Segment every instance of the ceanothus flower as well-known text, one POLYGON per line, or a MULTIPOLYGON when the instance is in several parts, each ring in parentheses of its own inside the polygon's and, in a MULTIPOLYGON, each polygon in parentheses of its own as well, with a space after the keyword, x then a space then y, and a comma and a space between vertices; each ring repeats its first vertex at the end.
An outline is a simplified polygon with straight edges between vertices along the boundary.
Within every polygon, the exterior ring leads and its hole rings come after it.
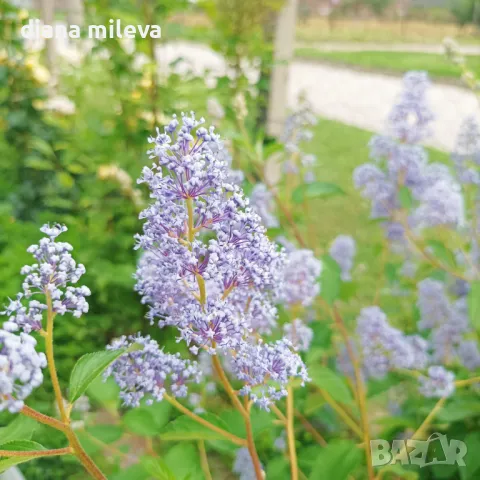
POLYGON ((114 341, 106 348, 110 350, 127 349, 125 353, 113 362, 105 372, 105 378, 112 376, 121 390, 120 396, 126 406, 139 407, 141 399, 145 398, 148 404, 161 401, 167 392, 175 397, 187 397, 187 383, 192 382, 199 383, 201 376, 197 363, 181 358, 179 353, 174 355, 163 352, 158 343, 149 337, 138 336, 122 337, 114 341))
POLYGON ((287 384, 291 378, 297 377, 302 380, 302 385, 309 380, 305 365, 297 353, 293 352, 293 345, 286 339, 272 343, 259 343, 255 344, 246 342, 242 343, 231 360, 232 372, 244 385, 238 393, 243 396, 249 396, 251 400, 262 408, 268 411, 270 405, 287 395, 287 384))
POLYGON ((284 302, 289 305, 299 304, 305 306, 311 305, 316 296, 320 293, 320 286, 318 279, 322 270, 322 264, 320 260, 316 259, 312 251, 305 249, 300 249, 288 253, 285 267, 283 275, 283 288, 281 297, 284 302))
POLYGON ((166 320, 159 323, 160 327, 173 324, 179 329, 181 339, 185 340, 191 351, 196 355, 201 347, 213 354, 218 350, 223 351, 230 349, 236 349, 239 344, 247 332, 246 322, 240 312, 233 307, 230 303, 220 300, 213 300, 208 299, 205 305, 201 306, 198 302, 185 305, 184 309, 178 316, 170 317, 166 320))
POLYGON ((439 281, 428 278, 421 281, 418 285, 418 307, 420 311, 421 320, 417 326, 421 329, 430 329, 443 324, 449 321, 451 317, 451 305, 447 295, 445 287, 443 283, 439 281))
POLYGON ((480 368, 480 353, 479 349, 478 344, 475 340, 464 340, 459 343, 457 350, 459 358, 464 366, 468 369, 474 371, 480 368))
POLYGON ((438 280, 426 279, 418 283, 418 305, 420 312, 419 328, 423 330, 430 330, 430 342, 433 352, 433 360, 439 362, 449 362, 457 358, 468 368, 475 362, 475 354, 471 346, 465 346, 465 337, 472 332, 469 317, 467 299, 463 297, 455 301, 450 301, 444 284, 438 280))
POLYGON ((430 125, 434 117, 427 100, 427 95, 430 85, 430 81, 426 72, 422 71, 410 71, 405 74, 403 78, 404 88, 400 95, 398 100, 389 115, 389 126, 391 135, 395 138, 405 143, 413 144, 423 140, 429 136, 431 132, 430 125))
POLYGON ((386 314, 377 306, 363 308, 357 320, 357 333, 359 337, 362 350, 364 369, 367 375, 374 378, 383 378, 390 370, 397 369, 425 368, 427 356, 427 343, 419 337, 407 337, 399 330, 389 325, 386 314))
POLYGON ((260 217, 267 228, 277 228, 279 225, 278 218, 274 215, 275 205, 274 199, 272 193, 268 189, 264 183, 257 183, 252 190, 250 197, 250 204, 252 208, 260 217))
POLYGON ((317 160, 316 155, 305 153, 302 149, 302 144, 313 140, 313 133, 309 127, 314 127, 317 123, 317 118, 314 113, 310 104, 304 98, 300 98, 299 108, 289 116, 288 116, 284 127, 284 131, 281 140, 285 147, 288 157, 284 165, 285 172, 295 174, 299 172, 299 167, 302 166, 304 170, 304 179, 305 183, 311 183, 316 180, 313 168, 317 160))
POLYGON ((356 254, 356 245, 355 241, 351 236, 345 235, 339 235, 334 240, 329 251, 330 255, 337 263, 340 267, 341 271, 341 277, 343 281, 347 281, 351 280, 351 271, 353 267, 355 254, 356 254))
POLYGON ((18 412, 23 408, 25 399, 30 395, 33 390, 41 385, 43 381, 42 369, 47 366, 47 361, 44 353, 37 353, 35 349, 37 342, 33 337, 23 332, 19 335, 0 329, 0 411, 8 410, 11 414, 18 412))
POLYGON ((477 119, 473 116, 468 116, 463 122, 460 129, 452 155, 452 159, 456 167, 458 178, 462 184, 467 184, 480 185, 480 127, 477 119))
POLYGON ((370 155, 373 161, 357 167, 353 175, 355 186, 362 191, 362 195, 371 201, 371 218, 384 219, 387 236, 391 240, 404 240, 405 224, 399 222, 397 213, 406 206, 401 203, 406 188, 412 199, 412 211, 406 220, 406 225, 413 230, 440 225, 455 227, 462 224, 464 220, 464 208, 461 190, 446 166, 428 162, 427 151, 418 143, 426 139, 430 132, 430 124, 433 119, 427 100, 429 81, 425 72, 408 72, 404 78, 404 89, 390 114, 388 122, 387 135, 375 135, 370 142, 370 155))
POLYGON ((4 323, 4 328, 10 331, 22 330, 29 334, 32 330, 38 331, 42 329, 43 312, 47 309, 47 305, 35 299, 30 300, 27 307, 21 302, 35 295, 46 295, 52 303, 52 309, 56 314, 63 315, 68 312, 73 314, 77 318, 88 311, 88 304, 85 298, 90 295, 90 290, 85 286, 77 287, 71 286, 78 282, 80 278, 85 272, 85 267, 81 264, 77 264, 70 254, 73 248, 70 244, 63 242, 57 242, 56 238, 62 233, 67 231, 67 227, 60 225, 50 226, 46 224, 39 230, 48 236, 41 239, 38 245, 32 245, 27 250, 35 259, 37 263, 22 268, 20 273, 26 276, 23 282, 23 293, 19 293, 15 300, 10 300, 10 304, 0 314, 8 316, 8 321, 4 323))
MULTIPOLYGON (((286 385, 291 377, 308 378, 304 364, 286 339, 268 345, 259 338, 259 334, 268 333, 276 326, 277 312, 273 302, 283 290, 284 255, 268 238, 259 216, 250 207, 239 185, 232 183, 222 143, 212 127, 208 130, 192 116, 182 115, 182 125, 175 119, 160 133, 150 140, 155 146, 149 153, 156 161, 151 168, 144 168, 141 181, 149 186, 153 203, 140 215, 145 221, 142 235, 137 236, 137 246, 145 251, 136 272, 137 290, 142 294, 142 301, 150 305, 149 319, 158 319, 159 327, 174 326, 179 332, 178 341, 185 341, 193 355, 219 355, 231 374, 244 383, 239 395, 247 396, 264 408, 286 394, 286 385)), ((311 260, 306 269, 296 280, 303 295, 314 295, 317 290, 308 284, 311 275, 318 276, 320 268, 311 260)), ((166 357, 161 356, 158 368, 161 372, 166 357)), ((151 382, 147 380, 147 391, 152 394, 151 382)), ((134 377, 126 382, 127 388, 134 377)))
POLYGON ((297 318, 290 323, 284 324, 284 334, 286 339, 288 339, 297 351, 308 351, 313 337, 313 330, 302 322, 302 320, 297 318))
MULTIPOLYGON (((157 130, 157 137, 149 139, 155 146, 149 153, 158 161, 150 168, 145 167, 140 182, 148 184, 154 202, 140 215, 145 221, 143 235, 137 236, 137 247, 146 250, 137 270, 137 290, 141 293, 143 302, 150 305, 149 319, 159 318, 159 326, 174 325, 180 330, 180 336, 195 350, 207 347, 212 355, 217 347, 222 350, 234 347, 252 326, 250 321, 253 309, 269 303, 275 289, 281 286, 280 276, 283 263, 283 255, 267 237, 258 215, 249 206, 240 187, 230 181, 230 170, 224 154, 223 144, 212 127, 208 130, 192 116, 182 115, 182 126, 176 118, 165 128, 164 134, 157 130)), ((266 306, 264 313, 273 311, 266 306)), ((270 318, 266 323, 273 323, 270 318)))
POLYGON ((441 225, 449 225, 453 227, 460 226, 464 223, 464 201, 461 189, 458 184, 454 183, 452 179, 445 180, 441 179, 432 186, 426 189, 421 197, 421 203, 417 209, 413 213, 413 221, 416 226, 423 227, 433 227, 441 225))
POLYGON ((239 480, 255 480, 257 479, 253 462, 252 458, 249 451, 247 447, 242 447, 236 451, 236 456, 235 461, 233 467, 233 472, 239 476, 239 480))
POLYGON ((419 390, 422 395, 428 398, 438 398, 451 396, 455 390, 455 375, 451 372, 447 371, 443 366, 431 366, 428 370, 428 376, 423 376, 419 377, 420 386, 419 390))

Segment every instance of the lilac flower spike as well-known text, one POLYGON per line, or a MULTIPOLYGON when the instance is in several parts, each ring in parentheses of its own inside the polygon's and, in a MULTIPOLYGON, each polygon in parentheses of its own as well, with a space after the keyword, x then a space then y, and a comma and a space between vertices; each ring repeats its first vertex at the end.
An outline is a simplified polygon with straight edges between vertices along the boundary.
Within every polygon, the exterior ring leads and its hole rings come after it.
POLYGON ((53 310, 56 314, 63 315, 68 312, 73 314, 77 318, 88 311, 88 304, 85 298, 90 295, 90 290, 85 286, 77 287, 71 286, 78 282, 80 278, 85 272, 85 267, 81 264, 77 264, 70 254, 73 248, 70 244, 56 241, 57 237, 68 229, 63 225, 44 225, 40 230, 47 236, 40 240, 39 244, 30 246, 27 251, 35 257, 36 263, 22 268, 21 272, 25 277, 23 284, 23 293, 19 293, 0 314, 8 316, 8 321, 4 323, 4 328, 12 332, 21 329, 27 333, 41 330, 43 313, 47 309, 47 305, 35 299, 29 301, 27 308, 22 302, 36 295, 49 295, 53 310))
MULTIPOLYGON (((202 126, 203 120, 197 121, 193 114, 182 116, 181 124, 176 118, 151 141, 155 147, 148 153, 158 161, 150 168, 144 168, 141 181, 148 184, 153 202, 140 216, 145 220, 143 235, 137 236, 138 248, 146 250, 136 272, 137 288, 150 308, 149 318, 158 320, 159 327, 174 326, 179 332, 178 341, 185 341, 193 355, 202 354, 219 355, 231 374, 245 384, 239 394, 248 396, 263 409, 286 394, 286 386, 292 376, 308 380, 304 364, 287 339, 269 345, 259 339, 259 334, 268 333, 276 326, 277 312, 273 302, 283 290, 284 255, 267 237, 259 216, 253 211, 239 186, 233 183, 221 140, 212 127, 208 130, 202 126)), ((318 287, 308 285, 319 273, 318 261, 314 259, 306 266, 308 275, 297 279, 304 295, 314 296, 318 287)), ((148 376, 137 391, 146 390, 151 396, 154 388, 148 376)), ((162 371, 167 358, 155 351, 153 365, 159 357, 157 370, 162 371)), ((122 384, 128 395, 133 394, 129 373, 122 384)), ((127 401, 134 405, 138 399, 127 396, 127 401)), ((155 396, 160 398, 163 392, 155 390, 155 396)), ((142 378, 143 366, 137 373, 142 378)))
POLYGON ((284 334, 286 339, 288 339, 297 351, 308 351, 312 340, 314 335, 312 329, 306 325, 299 319, 295 319, 290 323, 284 324, 284 334))
POLYGON ((320 292, 320 285, 317 280, 321 273, 322 269, 322 265, 321 261, 315 258, 311 250, 302 249, 290 252, 287 257, 284 274, 284 286, 282 298, 287 305, 300 304, 304 306, 309 306, 320 292))
POLYGON ((272 311, 270 296, 279 285, 283 256, 267 238, 259 217, 249 206, 240 187, 229 180, 230 170, 223 154, 223 144, 213 128, 207 129, 192 115, 182 115, 182 125, 176 118, 166 127, 164 132, 150 139, 155 147, 149 152, 159 163, 144 169, 140 182, 148 183, 154 202, 140 216, 145 219, 144 234, 137 237, 138 247, 147 251, 137 270, 137 288, 146 303, 151 306, 150 319, 158 318, 160 326, 173 325, 178 327, 182 338, 195 349, 206 347, 214 354, 216 348, 233 348, 252 325, 252 311, 262 304, 265 312, 272 311))
POLYGON ((463 298, 452 302, 447 294, 444 284, 439 281, 431 279, 425 279, 418 284, 418 304, 421 318, 418 325, 420 329, 430 330, 430 341, 433 352, 433 360, 439 362, 449 362, 457 358, 467 368, 475 368, 475 364, 480 360, 478 350, 465 339, 472 331, 469 318, 467 301, 463 298))
POLYGON ((293 350, 293 345, 285 339, 271 344, 267 343, 252 344, 245 342, 241 344, 232 360, 232 369, 235 376, 245 384, 239 393, 250 396, 251 400, 265 410, 269 410, 270 405, 288 394, 286 388, 290 378, 297 377, 302 380, 302 385, 310 380, 305 367, 300 357, 293 350))
POLYGON ((256 476, 254 464, 250 454, 248 448, 244 447, 237 450, 234 464, 233 468, 233 472, 238 475, 240 480, 256 480, 256 476))
POLYGON ((355 254, 356 254, 356 245, 355 240, 350 236, 344 235, 340 235, 335 238, 329 250, 330 255, 337 263, 340 267, 341 271, 341 277, 343 281, 351 281, 351 271, 353 267, 355 254))
POLYGON ((360 341, 363 355, 364 369, 367 375, 376 378, 381 378, 394 369, 425 368, 427 359, 427 343, 420 336, 408 337, 388 324, 386 315, 378 306, 363 308, 357 320, 357 331, 360 341))
POLYGON ((455 385, 454 383, 455 377, 453 373, 448 371, 442 366, 431 366, 428 370, 428 377, 423 376, 419 377, 420 386, 419 389, 420 393, 426 397, 436 397, 438 398, 451 396, 455 390, 455 385))
POLYGON ((33 337, 25 333, 18 335, 0 329, 0 411, 8 410, 11 413, 19 412, 24 406, 24 400, 31 394, 32 390, 40 386, 43 381, 42 369, 46 367, 47 363, 46 356, 42 353, 37 353, 35 349, 36 341, 33 337))
POLYGON ((454 150, 452 154, 452 159, 456 166, 458 178, 462 184, 469 184, 480 185, 480 126, 477 119, 473 116, 468 116, 463 122, 459 132, 454 150))
POLYGON ((278 220, 274 214, 275 206, 273 195, 263 183, 257 183, 253 189, 250 198, 250 203, 252 208, 260 217, 267 228, 277 228, 279 224, 278 220))
POLYGON ((126 348, 130 350, 114 361, 105 373, 105 377, 112 376, 121 389, 121 397, 126 405, 137 408, 144 397, 149 405, 155 401, 161 401, 167 392, 176 397, 186 397, 188 392, 186 383, 191 382, 199 383, 201 377, 197 363, 182 359, 179 353, 174 355, 162 352, 157 342, 147 337, 138 336, 122 337, 106 348, 113 351, 122 348, 126 348), (134 348, 137 343, 139 348, 134 348))
POLYGON ((464 220, 464 206, 460 188, 445 165, 428 163, 427 152, 419 143, 424 141, 430 133, 430 124, 434 117, 428 106, 427 96, 429 81, 425 72, 408 72, 404 78, 404 88, 388 119, 387 135, 375 135, 370 142, 370 152, 373 162, 359 166, 353 174, 355 186, 362 191, 363 196, 372 202, 371 217, 384 219, 387 236, 392 240, 404 240, 404 225, 398 222, 396 213, 405 206, 401 202, 401 189, 408 189, 413 201, 412 210, 406 222, 410 228, 415 229, 444 225, 455 227, 462 224, 464 220))

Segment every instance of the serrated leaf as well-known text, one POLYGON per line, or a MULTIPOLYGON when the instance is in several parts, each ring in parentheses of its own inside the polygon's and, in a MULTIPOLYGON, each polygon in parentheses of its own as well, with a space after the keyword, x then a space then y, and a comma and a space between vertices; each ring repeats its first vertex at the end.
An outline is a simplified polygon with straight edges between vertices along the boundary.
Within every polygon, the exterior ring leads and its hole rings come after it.
MULTIPOLYGON (((197 440, 225 440, 224 436, 200 424, 188 416, 184 415, 179 417, 168 424, 165 428, 161 430, 160 435, 161 440, 166 441, 197 440)), ((207 413, 200 416, 213 424, 228 431, 228 427, 226 423, 218 417, 212 414, 207 413)))
POLYGON ((314 385, 330 394, 334 400, 342 403, 349 404, 353 403, 353 397, 343 378, 325 366, 319 365, 315 365, 313 366, 309 366, 308 371, 314 385))
POLYGON ((69 388, 69 399, 70 403, 74 403, 79 398, 83 395, 89 386, 95 379, 101 375, 104 370, 120 356, 126 352, 126 349, 120 349, 118 350, 114 350, 91 353, 82 356, 75 365, 71 374, 69 388))
POLYGON ((30 440, 37 426, 37 422, 30 418, 22 415, 18 415, 11 423, 4 427, 0 428, 0 442, 5 443, 10 442, 16 440, 25 439, 30 440))
POLYGON ((303 184, 295 189, 292 195, 292 199, 293 203, 298 204, 302 203, 305 200, 319 198, 328 198, 334 196, 341 195, 345 195, 345 191, 337 185, 332 183, 322 182, 315 182, 307 184, 303 184))
MULTIPOLYGON (((22 451, 23 452, 45 450, 45 447, 38 443, 28 440, 15 440, 10 442, 4 443, 0 445, 0 450, 22 451)), ((37 457, 30 457, 27 456, 23 457, 0 457, 0 473, 4 472, 13 466, 26 462, 34 458, 39 458, 37 457)))

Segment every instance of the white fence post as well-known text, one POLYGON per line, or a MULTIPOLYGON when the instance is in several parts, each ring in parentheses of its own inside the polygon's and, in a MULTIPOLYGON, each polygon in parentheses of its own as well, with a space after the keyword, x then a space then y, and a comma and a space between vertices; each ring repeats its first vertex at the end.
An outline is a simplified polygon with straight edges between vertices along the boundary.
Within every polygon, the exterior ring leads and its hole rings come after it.
POLYGON ((279 13, 276 28, 274 46, 274 65, 272 70, 270 88, 267 122, 267 133, 272 136, 278 137, 282 133, 286 117, 289 74, 289 65, 292 59, 294 53, 296 24, 298 4, 298 0, 286 0, 286 3, 279 13))

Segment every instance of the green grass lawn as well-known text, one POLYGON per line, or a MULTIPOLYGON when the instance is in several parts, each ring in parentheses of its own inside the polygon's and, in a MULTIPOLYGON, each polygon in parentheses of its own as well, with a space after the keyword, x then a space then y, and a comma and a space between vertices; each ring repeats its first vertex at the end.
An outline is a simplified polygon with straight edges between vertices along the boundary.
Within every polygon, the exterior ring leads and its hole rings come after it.
MULTIPOLYGON (((412 70, 425 70, 430 74, 432 78, 457 79, 460 77, 460 68, 456 65, 452 64, 444 55, 421 53, 401 52, 385 52, 375 51, 353 52, 324 52, 314 48, 298 48, 295 53, 297 57, 328 62, 353 67, 357 67, 370 70, 377 70, 385 72, 402 74, 407 71, 412 70)), ((472 56, 468 58, 468 66, 477 72, 480 68, 480 57, 472 56)))

